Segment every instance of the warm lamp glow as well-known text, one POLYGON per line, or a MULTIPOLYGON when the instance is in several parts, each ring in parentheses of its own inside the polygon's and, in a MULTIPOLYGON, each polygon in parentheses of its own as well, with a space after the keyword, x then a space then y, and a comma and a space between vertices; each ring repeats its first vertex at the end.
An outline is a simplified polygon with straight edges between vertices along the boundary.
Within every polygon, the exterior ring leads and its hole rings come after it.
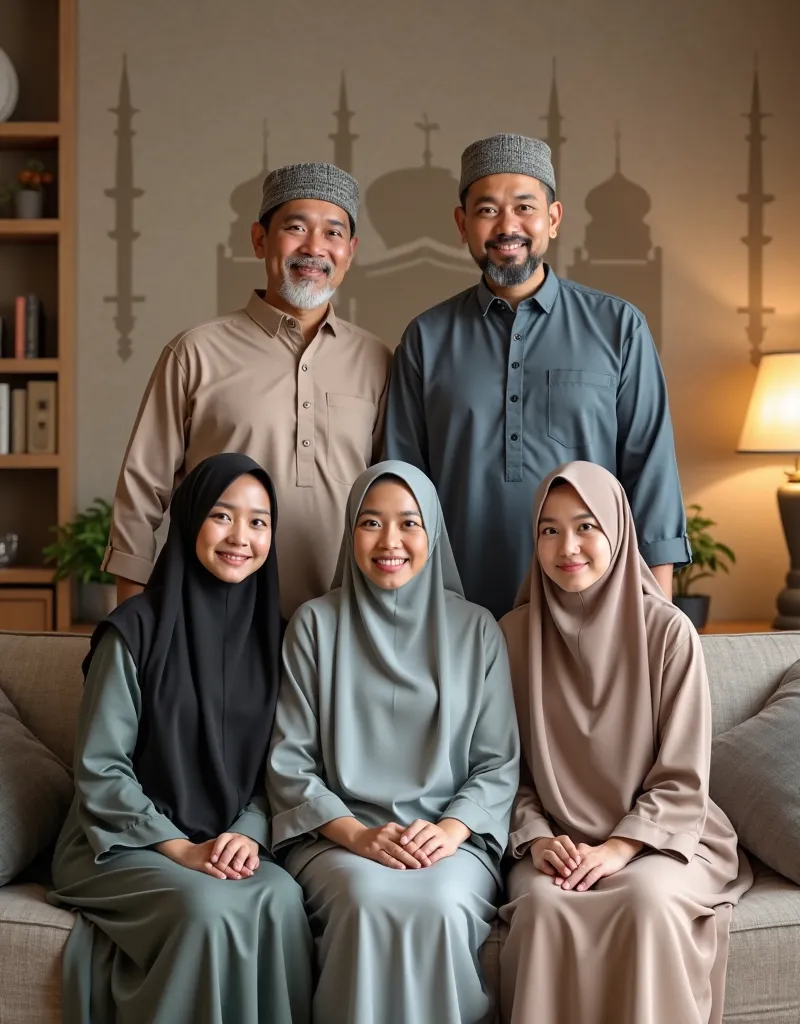
POLYGON ((769 353, 762 355, 753 392, 737 450, 741 452, 782 453, 800 454, 800 350, 791 352, 769 353))

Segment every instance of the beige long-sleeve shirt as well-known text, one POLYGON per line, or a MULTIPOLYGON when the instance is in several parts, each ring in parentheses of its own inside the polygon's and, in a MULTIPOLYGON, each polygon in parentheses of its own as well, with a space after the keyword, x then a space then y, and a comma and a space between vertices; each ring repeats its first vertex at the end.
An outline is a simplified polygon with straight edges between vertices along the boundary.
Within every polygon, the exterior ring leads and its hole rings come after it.
POLYGON ((355 477, 380 456, 391 353, 376 337, 336 317, 331 307, 313 340, 306 344, 297 320, 267 304, 255 291, 245 308, 207 322, 174 338, 165 348, 148 383, 122 465, 115 496, 111 530, 104 566, 109 572, 144 584, 150 576, 156 548, 155 533, 162 521, 175 485, 204 458, 227 450, 247 454, 263 465, 273 478, 279 503, 278 550, 283 614, 288 617, 302 602, 326 592, 333 576, 341 540, 347 496, 355 477))

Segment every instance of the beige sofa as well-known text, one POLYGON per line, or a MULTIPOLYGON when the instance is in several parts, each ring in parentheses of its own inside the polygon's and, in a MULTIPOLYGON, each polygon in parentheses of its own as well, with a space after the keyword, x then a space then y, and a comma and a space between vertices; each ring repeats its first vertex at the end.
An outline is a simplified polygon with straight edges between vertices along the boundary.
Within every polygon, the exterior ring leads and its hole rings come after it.
MULTIPOLYGON (((725 1013, 725 1024, 800 1024, 800 887, 756 864, 756 884, 736 908, 733 917, 725 1013)), ((56 1024, 60 1019, 60 955, 72 924, 71 914, 47 905, 41 884, 13 883, 0 888, 0 1024, 56 1024)), ((88 638, 62 635, 0 633, 0 687, 14 704, 24 724, 67 764, 71 762, 75 723, 82 687, 80 665, 88 647, 88 638)), ((703 641, 711 682, 715 732, 724 731, 758 712, 790 664, 800 657, 800 633, 772 634, 705 637, 703 641)), ((503 935, 499 925, 484 949, 484 962, 488 979, 493 984, 503 935)))

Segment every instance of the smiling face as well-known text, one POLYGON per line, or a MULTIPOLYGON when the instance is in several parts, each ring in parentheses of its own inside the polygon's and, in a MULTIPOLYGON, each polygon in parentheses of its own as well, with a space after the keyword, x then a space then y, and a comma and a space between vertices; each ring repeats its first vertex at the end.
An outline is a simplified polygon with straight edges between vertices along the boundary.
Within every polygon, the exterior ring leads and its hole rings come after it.
POLYGON ((209 512, 197 536, 196 553, 199 560, 207 570, 226 583, 239 583, 263 565, 269 553, 272 538, 271 505, 268 493, 263 484, 251 474, 245 474, 236 479, 224 492, 209 512))
POLYGON ((464 197, 464 206, 455 208, 455 217, 462 239, 466 243, 473 258, 489 280, 503 290, 518 287, 530 280, 541 265, 551 238, 555 238, 562 214, 560 202, 549 203, 548 191, 537 179, 518 174, 495 174, 479 179, 470 186, 464 197))
POLYGON ((538 524, 537 551, 539 562, 546 575, 563 590, 573 593, 582 592, 600 579, 609 568, 612 554, 610 542, 593 514, 574 488, 567 483, 552 487, 544 503, 538 524))
POLYGON ((301 310, 315 309, 327 304, 343 279, 355 252, 357 239, 352 237, 348 214, 336 205, 321 200, 298 199, 284 203, 271 212, 267 229, 260 223, 252 224, 251 235, 255 256, 266 261, 268 302, 301 310))
POLYGON ((428 539, 418 505, 413 495, 405 485, 393 479, 381 479, 371 486, 365 497, 357 519, 353 538, 356 563, 366 577, 381 588, 389 590, 397 589, 408 582, 424 568, 428 554, 428 539))

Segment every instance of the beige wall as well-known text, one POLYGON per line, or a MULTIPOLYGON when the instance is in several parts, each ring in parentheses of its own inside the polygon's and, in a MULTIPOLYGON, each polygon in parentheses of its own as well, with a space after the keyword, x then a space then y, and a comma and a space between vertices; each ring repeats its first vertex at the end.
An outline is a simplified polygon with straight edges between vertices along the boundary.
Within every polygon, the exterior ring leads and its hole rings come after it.
MULTIPOLYGON (((269 119, 270 164, 330 158, 340 74, 345 69, 356 141, 354 171, 365 187, 382 173, 421 162, 422 138, 413 126, 425 110, 442 128, 433 137, 434 163, 456 170, 465 143, 498 130, 543 133, 553 57, 557 58, 564 135, 560 191, 567 210, 562 239, 562 266, 584 239, 586 193, 613 171, 613 122, 622 123, 622 171, 650 192, 652 241, 664 249, 663 361, 668 379, 686 500, 702 502, 741 559, 732 577, 713 584, 716 618, 768 616, 788 563, 773 494, 781 479, 781 460, 733 454, 753 378, 743 317, 735 312, 746 300, 745 208, 735 197, 746 189, 746 123, 739 115, 749 107, 754 47, 759 49, 763 106, 775 116, 765 122, 765 182, 778 200, 768 208, 764 301, 779 311, 770 320, 766 348, 800 347, 800 53, 800 6, 791 0, 698 0, 659 4, 637 0, 567 0, 559 4, 512 0, 498 6, 466 0, 386 4, 357 0, 305 4, 206 0, 81 0, 79 110, 79 499, 110 494, 142 390, 162 345, 178 330, 216 313, 216 245, 227 241, 233 215, 227 201, 234 186, 260 172, 262 118, 269 119), (133 354, 125 363, 117 357, 112 307, 103 298, 115 293, 114 205, 103 193, 114 184, 116 107, 123 53, 127 53, 134 117, 134 184, 145 191, 134 203, 133 291, 146 299, 134 309, 133 354)), ((385 248, 366 217, 360 231, 363 259, 378 259, 385 248)))

